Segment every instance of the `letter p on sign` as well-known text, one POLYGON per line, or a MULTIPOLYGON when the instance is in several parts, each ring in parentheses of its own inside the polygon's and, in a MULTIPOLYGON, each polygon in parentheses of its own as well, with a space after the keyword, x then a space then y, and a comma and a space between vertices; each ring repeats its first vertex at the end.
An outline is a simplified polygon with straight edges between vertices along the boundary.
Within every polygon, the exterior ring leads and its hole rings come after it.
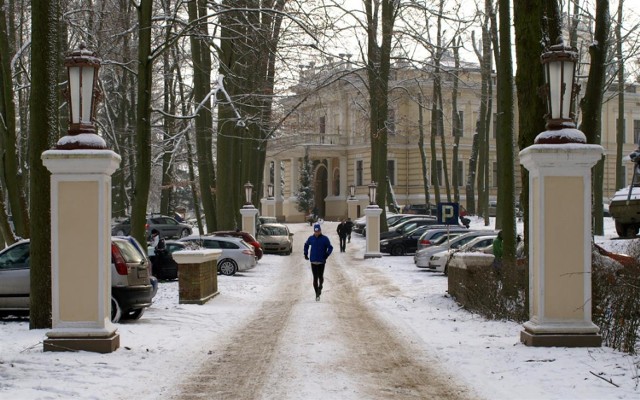
POLYGON ((459 203, 438 203, 438 224, 456 225, 458 224, 459 212, 459 203))

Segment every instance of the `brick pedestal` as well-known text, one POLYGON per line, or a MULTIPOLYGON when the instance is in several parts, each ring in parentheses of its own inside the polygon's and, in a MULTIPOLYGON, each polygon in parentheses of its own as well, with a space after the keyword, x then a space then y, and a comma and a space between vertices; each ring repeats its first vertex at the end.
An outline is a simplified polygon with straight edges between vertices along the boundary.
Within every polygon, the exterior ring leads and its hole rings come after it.
POLYGON ((173 253, 173 257, 178 264, 179 286, 179 304, 203 304, 218 294, 217 275, 217 260, 222 250, 198 250, 196 251, 181 251, 173 253))

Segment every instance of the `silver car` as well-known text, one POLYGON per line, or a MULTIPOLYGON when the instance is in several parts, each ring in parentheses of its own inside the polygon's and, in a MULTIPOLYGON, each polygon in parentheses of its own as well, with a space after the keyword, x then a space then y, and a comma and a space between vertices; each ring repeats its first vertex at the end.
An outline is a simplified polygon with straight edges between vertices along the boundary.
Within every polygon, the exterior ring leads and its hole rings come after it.
POLYGON ((453 248, 454 249, 458 248, 467 243, 476 237, 481 236, 485 236, 493 234, 497 235, 497 231, 485 230, 480 230, 474 231, 455 237, 450 241, 437 246, 431 246, 417 251, 414 256, 414 262, 418 268, 428 268, 430 259, 433 254, 453 248))
POLYGON ((182 241, 192 243, 204 248, 211 249, 218 249, 222 251, 218 259, 217 264, 218 273, 229 276, 233 275, 239 271, 245 271, 254 268, 257 263, 253 247, 240 238, 234 237, 207 235, 192 235, 179 239, 182 241))
POLYGON ((292 253, 293 243, 293 233, 291 233, 286 225, 282 224, 262 224, 257 233, 256 238, 262 246, 265 253, 279 253, 289 255, 292 253))
MULTIPOLYGON (((112 280, 111 297, 111 318, 113 322, 117 322, 121 319, 139 319, 143 314, 145 309, 150 306, 157 289, 157 280, 151 274, 151 269, 149 260, 141 250, 141 246, 131 237, 111 237, 111 276, 112 280)), ((14 314, 25 315, 29 313, 30 300, 30 240, 22 240, 0 252, 0 314, 14 314)))

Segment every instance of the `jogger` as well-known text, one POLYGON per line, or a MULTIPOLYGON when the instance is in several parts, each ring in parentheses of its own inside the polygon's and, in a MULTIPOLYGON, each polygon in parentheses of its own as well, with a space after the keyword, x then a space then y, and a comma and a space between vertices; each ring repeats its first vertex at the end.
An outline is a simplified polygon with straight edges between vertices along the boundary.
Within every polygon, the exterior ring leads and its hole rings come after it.
POLYGON ((323 235, 322 233, 320 224, 314 224, 314 234, 308 238, 304 245, 304 256, 306 260, 310 260, 313 277, 313 285, 316 296, 316 301, 319 301, 322 290, 324 278, 323 277, 326 261, 329 256, 332 252, 333 248, 328 237, 323 235), (309 251, 309 247, 311 247, 310 253, 309 251))

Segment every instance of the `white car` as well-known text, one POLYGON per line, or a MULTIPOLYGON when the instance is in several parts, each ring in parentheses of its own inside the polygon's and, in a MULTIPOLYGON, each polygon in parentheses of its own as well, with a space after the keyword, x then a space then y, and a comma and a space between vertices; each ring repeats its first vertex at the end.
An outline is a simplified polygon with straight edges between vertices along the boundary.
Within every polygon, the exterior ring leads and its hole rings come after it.
POLYGON ((418 268, 428 268, 430 259, 433 254, 450 249, 448 248, 456 249, 467 243, 476 237, 489 235, 493 234, 497 235, 497 231, 485 230, 479 230, 463 234, 454 238, 453 239, 438 246, 432 246, 418 250, 414 256, 414 262, 418 268))
POLYGON ((445 250, 434 254, 430 257, 428 268, 437 272, 443 272, 446 276, 447 272, 447 265, 455 252, 475 252, 479 251, 491 254, 493 241, 497 235, 495 235, 479 236, 474 238, 464 245, 458 248, 445 250))
POLYGON ((254 268, 257 264, 253 247, 240 238, 209 235, 191 235, 180 239, 182 241, 193 243, 207 249, 218 249, 222 250, 217 262, 218 273, 229 276, 234 274, 239 271, 245 271, 254 268))

